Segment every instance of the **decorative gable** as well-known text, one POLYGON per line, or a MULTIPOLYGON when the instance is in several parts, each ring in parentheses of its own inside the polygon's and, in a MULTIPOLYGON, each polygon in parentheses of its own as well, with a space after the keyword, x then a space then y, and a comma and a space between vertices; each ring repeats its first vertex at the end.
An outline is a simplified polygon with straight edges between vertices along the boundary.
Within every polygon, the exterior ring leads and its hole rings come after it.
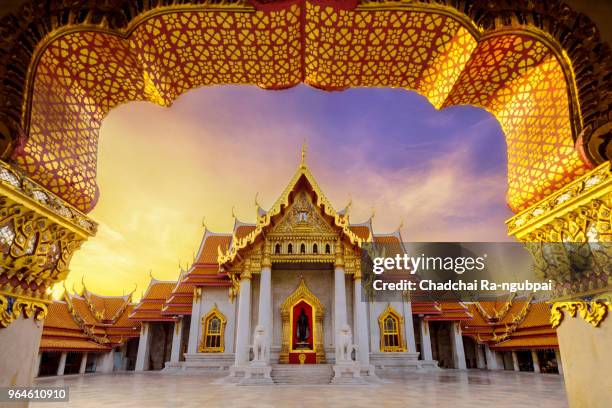
POLYGON ((300 191, 282 219, 278 223, 269 233, 271 235, 337 235, 336 231, 322 215, 320 210, 313 204, 309 195, 304 191, 300 191))

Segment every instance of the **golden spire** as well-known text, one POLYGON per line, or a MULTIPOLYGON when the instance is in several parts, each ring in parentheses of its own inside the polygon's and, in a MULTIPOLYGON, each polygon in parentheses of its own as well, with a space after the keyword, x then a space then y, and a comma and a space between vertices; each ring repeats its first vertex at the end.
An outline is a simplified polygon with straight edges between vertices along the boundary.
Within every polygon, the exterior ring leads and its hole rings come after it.
POLYGON ((301 155, 301 163, 300 165, 302 168, 305 167, 305 163, 307 148, 306 141, 304 140, 303 144, 302 142, 301 155))

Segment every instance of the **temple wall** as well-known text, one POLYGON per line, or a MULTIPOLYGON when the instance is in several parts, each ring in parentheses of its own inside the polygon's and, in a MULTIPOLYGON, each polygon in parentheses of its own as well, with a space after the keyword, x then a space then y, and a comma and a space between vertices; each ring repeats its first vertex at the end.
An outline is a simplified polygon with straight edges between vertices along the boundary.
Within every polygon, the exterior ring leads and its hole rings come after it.
POLYGON ((233 353, 235 348, 235 326, 237 301, 231 302, 228 296, 228 289, 225 287, 205 287, 202 292, 202 296, 199 302, 194 302, 195 309, 192 312, 192 323, 189 331, 190 343, 194 341, 194 348, 193 352, 196 352, 202 336, 202 326, 201 321, 202 317, 209 313, 215 304, 220 312, 224 315, 227 321, 225 329, 225 349, 224 353, 233 353))
POLYGON ((567 313, 557 331, 567 396, 570 407, 604 408, 610 406, 610 390, 612 390, 612 376, 610 376, 610 369, 612 362, 612 316, 609 316, 596 328, 580 317, 572 318, 567 313))
MULTIPOLYGON (((371 302, 368 304, 369 308, 369 322, 370 344, 370 352, 380 352, 380 328, 378 320, 381 315, 389 305, 400 315, 404 318, 404 324, 403 339, 408 348, 407 339, 405 334, 406 328, 406 319, 404 315, 404 311, 403 302, 371 302)), ((414 326, 409 326, 410 329, 414 330, 414 326)), ((412 352, 416 350, 407 350, 412 352)))

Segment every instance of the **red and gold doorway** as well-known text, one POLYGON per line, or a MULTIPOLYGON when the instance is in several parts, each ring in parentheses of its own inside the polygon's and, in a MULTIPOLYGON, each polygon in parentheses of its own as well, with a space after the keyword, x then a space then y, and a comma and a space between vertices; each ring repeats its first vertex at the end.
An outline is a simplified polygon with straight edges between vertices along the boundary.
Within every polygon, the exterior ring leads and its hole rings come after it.
POLYGON ((325 355, 323 347, 323 320, 325 312, 324 306, 314 294, 307 287, 302 277, 299 284, 293 293, 287 297, 281 306, 281 315, 283 327, 282 332, 282 343, 279 362, 293 364, 313 364, 325 362, 325 355))

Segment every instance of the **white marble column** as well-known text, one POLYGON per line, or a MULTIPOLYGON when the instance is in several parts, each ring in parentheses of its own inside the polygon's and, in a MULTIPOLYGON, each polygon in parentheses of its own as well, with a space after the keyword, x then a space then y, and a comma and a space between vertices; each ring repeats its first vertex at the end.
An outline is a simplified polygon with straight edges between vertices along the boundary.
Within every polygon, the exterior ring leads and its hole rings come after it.
POLYGON ((194 295, 192 305, 192 310, 188 342, 187 353, 190 354, 196 353, 198 349, 198 344, 200 339, 201 333, 201 314, 202 288, 197 286, 194 290, 194 295))
POLYGON ((65 367, 67 356, 67 352, 62 352, 60 358, 59 364, 57 370, 57 376, 62 376, 64 375, 65 367))
POLYGON ((420 327, 421 345, 421 349, 423 360, 427 360, 431 361, 433 358, 428 321, 422 317, 419 319, 420 327))
POLYGON ((563 375, 563 367, 562 363, 561 356, 559 349, 555 349, 555 355, 558 369, 558 373, 561 375, 563 375))
POLYGON ((451 335, 451 341, 452 349, 453 353, 454 365, 456 369, 467 369, 466 363, 465 354, 462 335, 461 330, 460 321, 454 321, 451 325, 452 334, 451 335))
POLYGON ((335 341, 334 344, 338 344, 338 333, 347 322, 346 296, 345 279, 345 273, 344 266, 336 265, 334 272, 334 330, 335 334, 334 337, 335 341))
POLYGON ((520 368, 517 353, 516 351, 512 351, 512 352, 513 370, 517 372, 520 371, 520 368))
POLYGON ((251 279, 250 262, 246 260, 243 272, 241 273, 241 277, 239 289, 238 314, 237 321, 235 358, 235 366, 243 366, 248 364, 249 360, 250 337, 251 303, 251 279))
POLYGON ((533 364, 534 372, 536 373, 540 373, 541 371, 538 357, 537 352, 536 350, 531 350, 533 364))
POLYGON ((146 322, 142 322, 141 334, 139 340, 137 356, 135 367, 135 371, 144 371, 148 370, 149 366, 150 337, 150 323, 146 322))
POLYGON ((183 334, 183 317, 179 317, 178 319, 174 321, 174 329, 172 341, 170 362, 179 362, 180 358, 180 354, 183 334))
POLYGON ((40 368, 42 359, 42 352, 39 352, 37 355, 36 365, 34 369, 34 377, 38 377, 40 372, 40 368))
POLYGON ((411 302, 406 299, 403 303, 404 327, 405 335, 407 350, 409 352, 416 352, 416 344, 414 326, 411 302))
POLYGON ((362 283, 360 270, 355 277, 354 282, 354 291, 353 295, 354 301, 355 318, 353 323, 356 337, 356 344, 358 345, 357 354, 357 359, 362 365, 366 367, 370 365, 369 356, 370 349, 369 347, 368 324, 368 318, 366 312, 366 303, 362 299, 362 283))
POLYGON ((487 363, 487 369, 490 370, 498 370, 503 369, 503 364, 501 367, 497 358, 497 354, 495 351, 491 350, 489 346, 485 344, 485 352, 487 363))
POLYGON ((105 353, 99 354, 98 359, 99 363, 97 365, 96 372, 107 373, 111 373, 114 369, 114 350, 105 353))
MULTIPOLYGON (((258 325, 263 327, 265 331, 266 340, 269 348, 272 344, 273 317, 272 302, 271 265, 269 259, 269 253, 266 255, 264 250, 264 259, 260 273, 259 299, 258 312, 258 325)), ((269 363, 270 359, 269 351, 266 356, 266 363, 269 363)), ((269 247, 269 243, 266 243, 265 247, 269 247)))
POLYGON ((483 347, 481 344, 476 344, 476 360, 477 368, 480 369, 486 369, 486 365, 483 347))
POLYGON ((88 353, 86 352, 85 351, 82 355, 79 371, 79 374, 84 374, 86 371, 87 361, 88 357, 88 353))

